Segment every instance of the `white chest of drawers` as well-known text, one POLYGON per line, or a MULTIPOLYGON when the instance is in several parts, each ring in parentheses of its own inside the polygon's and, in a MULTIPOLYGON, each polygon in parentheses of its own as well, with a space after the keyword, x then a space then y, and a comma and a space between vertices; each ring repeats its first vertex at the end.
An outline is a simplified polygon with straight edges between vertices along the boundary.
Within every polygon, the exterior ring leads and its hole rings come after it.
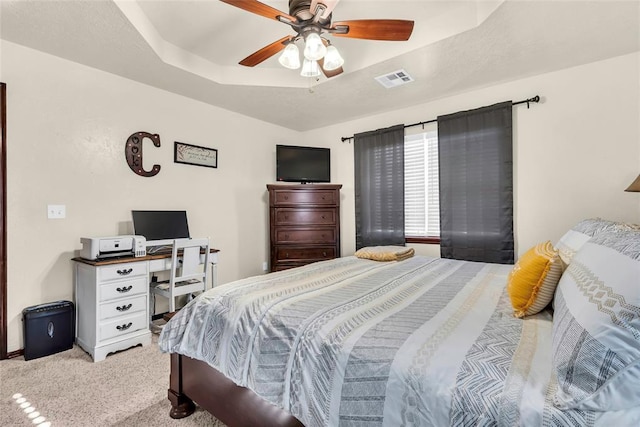
POLYGON ((75 279, 77 331, 76 343, 90 354, 95 362, 104 360, 107 354, 137 345, 149 345, 151 341, 151 333, 149 329, 148 261, 135 261, 113 264, 96 262, 92 263, 76 262, 74 272, 75 279))

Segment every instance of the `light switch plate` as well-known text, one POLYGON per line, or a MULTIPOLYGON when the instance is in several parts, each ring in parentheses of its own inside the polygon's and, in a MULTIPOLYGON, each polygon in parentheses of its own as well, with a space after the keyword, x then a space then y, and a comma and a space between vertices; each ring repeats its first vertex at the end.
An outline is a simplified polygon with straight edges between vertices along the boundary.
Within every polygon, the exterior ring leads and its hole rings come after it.
POLYGON ((48 219, 64 219, 66 216, 66 206, 64 205, 48 205, 47 208, 47 215, 48 219))

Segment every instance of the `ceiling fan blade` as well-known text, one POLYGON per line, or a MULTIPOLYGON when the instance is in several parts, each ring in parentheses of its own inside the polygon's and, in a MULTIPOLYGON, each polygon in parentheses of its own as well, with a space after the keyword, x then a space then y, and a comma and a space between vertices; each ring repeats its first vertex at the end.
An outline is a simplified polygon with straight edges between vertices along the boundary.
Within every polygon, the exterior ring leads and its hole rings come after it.
POLYGON ((235 6, 246 11, 260 15, 264 17, 287 23, 297 23, 299 19, 256 0, 219 0, 225 3, 235 6))
POLYGON ((266 46, 250 55, 238 63, 245 66, 252 67, 259 64, 282 50, 286 47, 287 42, 294 38, 291 36, 286 36, 266 46))
POLYGON ((324 75, 328 78, 330 78, 336 76, 340 74, 344 71, 342 67, 338 68, 334 70, 325 70, 323 66, 324 60, 324 58, 321 58, 321 59, 317 61, 324 75))
POLYGON ((330 27, 330 32, 333 36, 374 40, 397 41, 407 41, 411 35, 414 25, 414 21, 389 19, 390 20, 380 19, 372 19, 370 20, 355 20, 336 22, 330 27))
POLYGON ((318 17, 321 19, 327 19, 335 7, 339 0, 311 0, 310 10, 311 14, 314 14, 318 4, 323 5, 325 9, 323 13, 318 17))

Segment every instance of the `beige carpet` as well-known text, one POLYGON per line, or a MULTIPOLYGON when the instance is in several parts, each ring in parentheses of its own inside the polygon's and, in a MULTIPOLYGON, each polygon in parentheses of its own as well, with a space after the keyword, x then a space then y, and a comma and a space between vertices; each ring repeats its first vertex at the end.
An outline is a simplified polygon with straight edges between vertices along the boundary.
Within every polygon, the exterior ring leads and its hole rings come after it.
POLYGON ((152 345, 144 347, 139 346, 109 356, 103 361, 94 364, 89 355, 76 346, 70 350, 41 358, 25 361, 23 357, 0 361, 0 426, 38 426, 42 427, 91 426, 201 426, 224 427, 222 423, 200 408, 190 417, 180 420, 174 420, 169 417, 170 404, 167 397, 170 363, 168 354, 161 353, 157 346, 157 335, 153 334, 152 345), (21 394, 25 402, 18 398, 21 394))

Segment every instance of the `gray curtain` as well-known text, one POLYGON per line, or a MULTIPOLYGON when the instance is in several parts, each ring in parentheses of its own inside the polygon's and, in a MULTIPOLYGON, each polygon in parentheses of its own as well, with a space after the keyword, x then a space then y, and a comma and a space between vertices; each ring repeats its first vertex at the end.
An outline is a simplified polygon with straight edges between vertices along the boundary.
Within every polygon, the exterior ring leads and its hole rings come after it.
POLYGON ((356 243, 356 249, 368 246, 391 245, 405 245, 404 224, 404 125, 397 125, 389 128, 371 131, 354 135, 355 181, 356 243))
POLYGON ((447 258, 507 264, 514 264, 513 214, 513 182, 512 139, 512 102, 508 101, 488 107, 438 117, 438 139, 439 143, 441 256, 447 258))

